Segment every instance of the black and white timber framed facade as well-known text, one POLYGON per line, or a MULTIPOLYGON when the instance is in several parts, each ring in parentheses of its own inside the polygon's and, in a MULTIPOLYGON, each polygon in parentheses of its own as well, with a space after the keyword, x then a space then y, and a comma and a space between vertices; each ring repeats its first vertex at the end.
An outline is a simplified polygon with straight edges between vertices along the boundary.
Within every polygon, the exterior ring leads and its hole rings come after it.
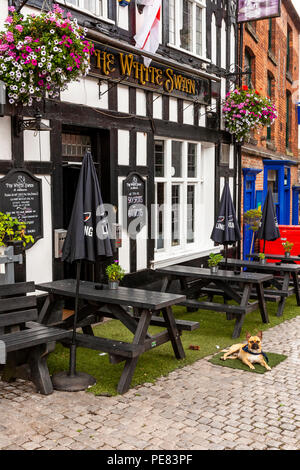
MULTIPOLYGON (((24 168, 42 180, 44 237, 26 252, 26 279, 41 283, 69 276, 68 268, 58 259, 54 259, 54 229, 67 228, 75 192, 78 170, 85 148, 90 147, 97 167, 104 201, 117 207, 118 223, 123 226, 121 204, 124 181, 130 173, 137 172, 146 182, 146 199, 149 210, 147 222, 135 240, 130 239, 124 228, 118 258, 127 273, 148 273, 150 269, 183 262, 197 262, 220 248, 214 246, 210 236, 225 179, 229 179, 234 202, 238 201, 237 153, 230 136, 224 129, 221 113, 221 102, 232 85, 228 72, 234 71, 237 58, 236 0, 163 0, 161 42, 156 59, 151 65, 159 75, 171 70, 166 76, 172 81, 165 87, 150 74, 142 77, 129 73, 121 59, 133 53, 127 46, 133 47, 136 26, 142 19, 133 0, 128 7, 119 7, 117 0, 101 0, 86 2, 82 0, 56 0, 57 4, 77 17, 79 23, 88 28, 88 36, 95 42, 99 60, 94 60, 91 74, 79 82, 70 83, 67 91, 61 93, 60 100, 46 100, 40 108, 44 123, 52 127, 50 132, 16 131, 18 119, 33 117, 37 109, 6 105, 5 117, 0 118, 0 177, 4 176, 13 168, 24 168), (178 221, 167 208, 151 219, 151 205, 158 203, 169 207, 177 201, 182 205, 178 221), (103 72, 103 52, 110 53, 121 66, 112 74, 103 72), (174 238, 173 229, 176 224, 180 227, 180 235, 174 238), (175 90, 174 77, 185 85, 175 90), (184 208, 188 202, 193 208, 189 215, 184 208), (208 87, 201 99, 202 86, 208 87)), ((22 14, 35 13, 46 3, 42 0, 29 0, 22 10, 22 14)), ((8 14, 7 6, 18 3, 11 0, 0 0, 0 25, 8 14)), ((132 58, 138 64, 143 61, 137 51, 132 58)))

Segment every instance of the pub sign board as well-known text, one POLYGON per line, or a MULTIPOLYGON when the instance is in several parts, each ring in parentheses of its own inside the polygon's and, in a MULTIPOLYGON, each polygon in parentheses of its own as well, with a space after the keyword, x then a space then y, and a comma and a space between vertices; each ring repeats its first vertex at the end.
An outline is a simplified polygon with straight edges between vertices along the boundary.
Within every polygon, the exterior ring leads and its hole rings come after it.
POLYGON ((143 63, 141 58, 137 58, 134 54, 128 53, 102 45, 98 43, 94 43, 95 49, 95 53, 91 58, 91 70, 89 74, 109 80, 119 81, 123 78, 125 81, 158 93, 166 93, 172 96, 186 99, 190 98, 204 105, 211 105, 211 81, 206 78, 196 77, 176 70, 173 68, 160 65, 156 65, 153 61, 150 67, 146 67, 143 63))
POLYGON ((133 236, 135 231, 138 232, 145 226, 146 222, 146 182, 140 174, 136 172, 131 172, 123 182, 123 195, 125 204, 124 209, 123 221, 126 229, 131 231, 133 236), (129 229, 131 225, 132 230, 129 229))
MULTIPOLYGON (((28 171, 23 169, 13 169, 4 177, 0 181, 0 211, 4 213, 10 213, 11 216, 26 224, 26 234, 31 235, 34 239, 34 244, 43 237, 43 225, 42 202, 42 183, 41 179, 37 178, 28 171)), ((30 248, 33 244, 27 244, 26 249, 30 248)))

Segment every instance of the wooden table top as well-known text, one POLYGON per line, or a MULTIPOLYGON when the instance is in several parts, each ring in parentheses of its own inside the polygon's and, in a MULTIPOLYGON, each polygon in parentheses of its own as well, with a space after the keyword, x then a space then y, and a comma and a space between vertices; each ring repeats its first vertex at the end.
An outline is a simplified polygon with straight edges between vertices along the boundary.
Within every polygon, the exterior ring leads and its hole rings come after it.
MULTIPOLYGON (((291 256, 287 258, 284 254, 280 255, 281 254, 269 254, 265 253, 265 257, 268 259, 280 260, 287 261, 287 262, 290 261, 300 262, 300 256, 291 256)), ((252 254, 250 254, 245 255, 249 258, 257 258, 259 257, 259 253, 254 253, 252 254)))
MULTIPOLYGON (((276 272, 280 271, 285 272, 296 272, 300 271, 300 265, 293 264, 275 263, 271 263, 261 264, 260 262, 243 260, 231 259, 227 260, 227 265, 233 267, 236 266, 241 267, 245 267, 258 270, 265 271, 272 271, 276 272)), ((219 263, 223 266, 226 265, 225 261, 219 263)))
MULTIPOLYGON (((179 295, 170 293, 166 293, 121 287, 115 290, 106 288, 102 290, 95 289, 95 283, 84 281, 80 281, 79 298, 86 300, 95 301, 108 304, 113 304, 130 306, 142 309, 159 310, 185 301, 186 297, 183 295, 179 295)), ((65 297, 75 297, 76 285, 76 280, 71 279, 45 283, 36 285, 36 289, 65 297)))
POLYGON ((190 266, 178 265, 174 265, 168 267, 157 269, 156 272, 166 275, 190 277, 198 277, 202 279, 207 279, 223 281, 222 280, 237 282, 236 281, 256 284, 265 282, 274 278, 272 274, 241 272, 239 274, 235 274, 233 271, 227 270, 223 270, 219 269, 218 273, 211 273, 210 269, 194 267, 190 266))

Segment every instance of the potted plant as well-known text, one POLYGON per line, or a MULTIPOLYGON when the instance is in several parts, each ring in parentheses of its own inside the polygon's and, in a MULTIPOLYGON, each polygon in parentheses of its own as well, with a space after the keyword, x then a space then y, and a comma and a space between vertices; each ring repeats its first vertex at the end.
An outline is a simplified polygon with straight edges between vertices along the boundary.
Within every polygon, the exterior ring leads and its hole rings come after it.
POLYGON ((5 21, 4 30, 0 32, 0 80, 5 81, 10 105, 20 103, 31 107, 34 100, 40 101, 47 95, 51 98, 58 98, 61 91, 67 88, 68 83, 88 74, 90 67, 90 55, 94 53, 94 45, 85 38, 87 30, 80 27, 76 19, 72 19, 71 12, 64 15, 64 11, 56 4, 52 11, 24 16, 16 11, 14 6, 9 7, 9 15, 5 21))
POLYGON ((219 263, 223 261, 224 259, 222 255, 218 253, 218 254, 211 253, 209 256, 208 262, 208 266, 210 267, 212 273, 217 273, 219 266, 218 268, 219 263))
POLYGON ((18 243, 24 248, 29 243, 34 244, 34 238, 30 235, 26 235, 26 224, 13 217, 9 214, 7 214, 0 212, 0 247, 4 248, 11 245, 18 243))
POLYGON ((250 89, 245 84, 242 88, 238 88, 231 92, 227 93, 225 102, 223 108, 223 112, 225 119, 226 130, 235 136, 236 140, 240 142, 244 141, 249 135, 251 131, 260 128, 267 126, 268 127, 272 125, 277 117, 277 111, 274 105, 270 99, 261 95, 257 90, 250 89))
POLYGON ((266 264, 266 258, 265 253, 259 253, 259 260, 260 264, 266 264))
POLYGON ((295 244, 286 240, 284 243, 282 243, 285 253, 285 257, 290 257, 292 248, 293 248, 294 245, 295 244))
POLYGON ((119 286, 119 282, 123 279, 125 275, 125 271, 124 270, 119 264, 118 260, 116 260, 111 264, 106 267, 106 273, 108 277, 108 285, 110 289, 117 289, 119 286))
POLYGON ((261 220, 262 216, 262 213, 260 209, 251 209, 244 213, 244 224, 248 225, 249 230, 253 231, 252 235, 252 239, 251 243, 250 254, 252 253, 254 242, 255 233, 259 230, 261 220))

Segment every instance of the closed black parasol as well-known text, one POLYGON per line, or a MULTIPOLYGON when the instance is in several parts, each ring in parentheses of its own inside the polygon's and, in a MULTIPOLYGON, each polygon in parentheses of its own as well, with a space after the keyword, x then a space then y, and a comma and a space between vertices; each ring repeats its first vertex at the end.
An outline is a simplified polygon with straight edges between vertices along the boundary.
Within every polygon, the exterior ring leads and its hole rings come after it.
POLYGON ((265 241, 274 241, 280 238, 280 234, 273 197, 271 188, 269 188, 263 209, 262 217, 260 222, 260 226, 257 235, 258 240, 264 240, 264 247, 263 251, 265 252, 265 241))
POLYGON ((220 203, 220 207, 219 214, 211 235, 211 239, 215 242, 219 244, 223 244, 225 248, 225 257, 227 261, 227 246, 241 240, 241 236, 239 227, 232 199, 228 182, 226 182, 223 191, 220 203))
POLYGON ((98 178, 91 154, 89 151, 84 156, 79 178, 72 214, 65 242, 63 248, 63 253, 62 260, 70 263, 77 262, 75 308, 73 330, 73 335, 70 350, 70 360, 69 371, 60 373, 53 376, 53 385, 56 390, 75 391, 83 390, 95 383, 95 379, 87 374, 76 372, 76 332, 78 313, 78 304, 80 281, 81 264, 82 260, 93 262, 100 256, 112 256, 111 242, 108 235, 108 230, 107 223, 104 217, 104 210, 98 178))

